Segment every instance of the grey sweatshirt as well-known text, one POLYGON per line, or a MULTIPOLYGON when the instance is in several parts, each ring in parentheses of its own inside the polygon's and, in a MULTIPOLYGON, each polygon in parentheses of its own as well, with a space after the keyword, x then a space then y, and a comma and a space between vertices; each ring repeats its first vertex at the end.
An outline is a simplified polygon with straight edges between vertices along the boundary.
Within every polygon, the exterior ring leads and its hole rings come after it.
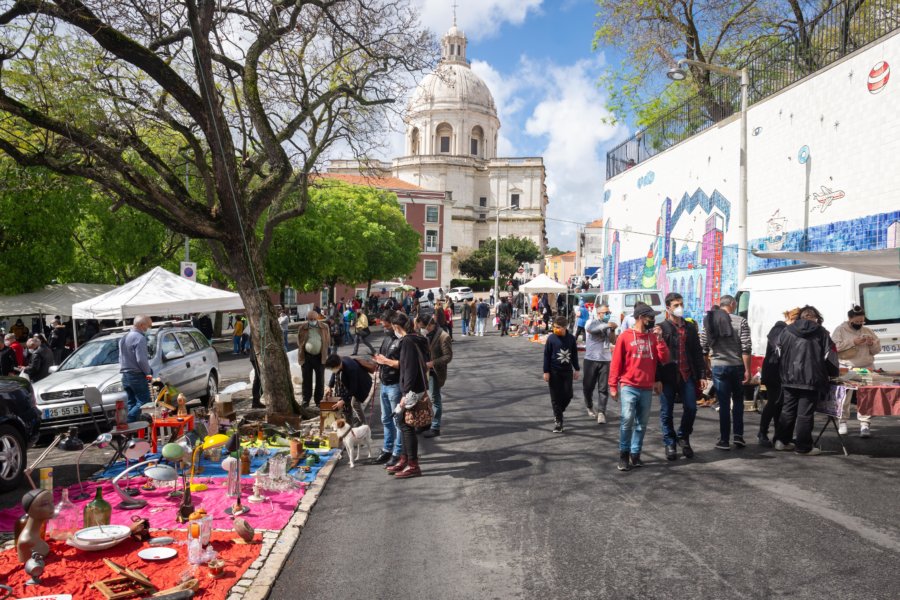
POLYGON ((700 333, 700 343, 704 354, 711 354, 711 366, 743 366, 742 355, 751 355, 751 339, 749 327, 746 319, 737 315, 731 314, 730 318, 733 331, 731 336, 718 338, 714 340, 708 338, 706 326, 700 333))
POLYGON ((601 320, 592 318, 586 324, 585 329, 587 333, 586 340, 584 360, 588 360, 602 362, 609 362, 612 358, 610 340, 610 335, 611 331, 608 324, 601 320))

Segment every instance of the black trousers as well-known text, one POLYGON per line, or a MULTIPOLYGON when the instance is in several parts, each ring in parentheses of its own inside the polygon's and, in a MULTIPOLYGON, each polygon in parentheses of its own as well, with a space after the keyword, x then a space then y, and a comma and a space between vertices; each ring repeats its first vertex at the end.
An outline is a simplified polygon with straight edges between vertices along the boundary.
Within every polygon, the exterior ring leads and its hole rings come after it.
POLYGON ((609 394, 608 382, 610 366, 610 362, 584 359, 583 364, 583 394, 586 407, 590 409, 594 408, 593 394, 596 387, 597 392, 597 409, 601 412, 605 413, 607 406, 609 394))
POLYGON ((783 406, 776 431, 776 439, 785 444, 790 443, 792 435, 795 435, 796 451, 802 453, 809 452, 813 446, 812 432, 814 425, 814 413, 819 391, 796 388, 782 387, 783 406))
POLYGON ((501 336, 506 335, 508 335, 509 325, 509 320, 505 318, 501 318, 500 320, 501 332, 501 336))
POLYGON ((577 326, 576 332, 575 332, 574 336, 577 340, 580 336, 584 339, 586 339, 586 335, 585 328, 584 326, 577 326))
POLYGON ((409 460, 418 460, 418 439, 416 433, 415 428, 407 424, 404 419, 400 418, 400 428, 403 440, 402 454, 406 455, 409 460))
POLYGON ((549 374, 549 387, 551 404, 555 420, 561 423, 563 420, 563 414, 570 402, 573 396, 573 371, 563 371, 551 370, 549 374))
POLYGON ((361 335, 358 331, 355 335, 355 345, 354 349, 353 354, 358 354, 359 347, 360 343, 362 343, 369 348, 371 354, 375 354, 376 352, 373 346, 369 343, 367 339, 370 334, 361 335))
POLYGON ((773 421, 777 431, 783 404, 782 390, 779 382, 776 384, 767 384, 766 387, 767 400, 761 416, 759 434, 767 437, 770 425, 773 421))
POLYGON ((314 398, 315 405, 319 406, 324 394, 324 366, 322 362, 320 354, 311 355, 306 353, 305 359, 301 366, 302 378, 302 396, 304 405, 309 404, 311 398, 314 398), (313 383, 315 383, 315 390, 313 393, 313 383), (312 380, 315 375, 315 382, 312 380))

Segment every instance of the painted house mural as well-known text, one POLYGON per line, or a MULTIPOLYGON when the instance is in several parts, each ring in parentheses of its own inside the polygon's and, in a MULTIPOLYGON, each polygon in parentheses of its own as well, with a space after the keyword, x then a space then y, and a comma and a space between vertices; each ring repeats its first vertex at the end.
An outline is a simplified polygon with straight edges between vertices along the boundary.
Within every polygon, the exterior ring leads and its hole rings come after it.
MULTIPOLYGON (((890 82, 890 63, 900 64, 900 36, 897 32, 750 108, 748 115, 748 260, 748 274, 796 263, 756 258, 752 250, 845 251, 900 247, 900 168, 900 83, 890 82)), ((739 173, 739 120, 737 115, 607 180, 603 194, 603 285, 606 290, 638 288, 677 292, 684 296, 687 315, 698 320, 724 294, 735 294, 738 288, 737 269, 741 223, 736 223, 739 173)))

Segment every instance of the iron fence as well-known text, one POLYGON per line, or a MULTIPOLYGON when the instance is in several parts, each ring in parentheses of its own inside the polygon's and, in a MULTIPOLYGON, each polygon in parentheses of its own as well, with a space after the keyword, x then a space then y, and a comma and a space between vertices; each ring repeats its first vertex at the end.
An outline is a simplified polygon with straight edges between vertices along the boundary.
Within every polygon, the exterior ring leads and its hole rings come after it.
MULTIPOLYGON (((780 36, 759 39, 750 51, 750 57, 737 68, 747 67, 749 74, 749 104, 754 104, 869 44, 900 27, 900 0, 845 0, 806 24, 805 28, 780 36)), ((610 178, 670 147, 709 128, 740 110, 740 85, 736 78, 721 77, 669 111, 653 123, 607 153, 606 177, 610 178)))

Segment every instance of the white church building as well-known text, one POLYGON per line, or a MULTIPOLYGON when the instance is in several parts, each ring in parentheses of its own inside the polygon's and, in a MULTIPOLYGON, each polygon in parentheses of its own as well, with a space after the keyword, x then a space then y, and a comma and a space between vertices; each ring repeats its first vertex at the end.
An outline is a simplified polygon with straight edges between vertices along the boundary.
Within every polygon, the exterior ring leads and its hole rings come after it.
MULTIPOLYGON (((379 177, 392 176, 425 189, 445 193, 445 214, 450 222, 443 224, 444 239, 438 242, 448 257, 463 255, 497 236, 499 215, 499 237, 517 236, 531 239, 543 252, 547 247, 545 218, 548 201, 545 166, 541 157, 505 158, 497 156, 498 134, 501 125, 493 97, 485 82, 472 70, 466 56, 467 37, 454 24, 442 39, 441 60, 435 72, 428 74, 413 92, 406 114, 405 156, 394 158, 392 162, 362 163, 348 160, 332 160, 327 168, 329 173, 359 174, 363 172, 379 177)), ((525 266, 525 279, 540 272, 542 261, 525 266)), ((446 280, 439 283, 447 290, 450 277, 459 275, 454 268, 444 270, 446 280)))

